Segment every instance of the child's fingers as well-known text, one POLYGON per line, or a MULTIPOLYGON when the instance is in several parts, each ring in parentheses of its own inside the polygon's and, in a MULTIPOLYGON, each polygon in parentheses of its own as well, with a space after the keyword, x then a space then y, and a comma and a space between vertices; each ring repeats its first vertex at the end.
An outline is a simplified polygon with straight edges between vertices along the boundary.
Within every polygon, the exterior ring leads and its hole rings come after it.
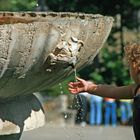
POLYGON ((71 88, 73 88, 73 84, 71 83, 70 83, 67 85, 71 88))
POLYGON ((78 77, 75 78, 80 81, 82 80, 82 79, 78 77))
POLYGON ((70 83, 67 85, 71 88, 74 88, 78 86, 76 85, 78 84, 70 83))
POLYGON ((69 91, 73 94, 77 94, 77 92, 78 94, 77 89, 69 88, 69 91))
POLYGON ((83 83, 84 81, 85 83, 85 80, 78 77, 76 77, 77 80, 83 83))
POLYGON ((82 83, 78 82, 70 82, 68 85, 72 87, 72 86, 75 87, 73 86, 77 86, 82 83))

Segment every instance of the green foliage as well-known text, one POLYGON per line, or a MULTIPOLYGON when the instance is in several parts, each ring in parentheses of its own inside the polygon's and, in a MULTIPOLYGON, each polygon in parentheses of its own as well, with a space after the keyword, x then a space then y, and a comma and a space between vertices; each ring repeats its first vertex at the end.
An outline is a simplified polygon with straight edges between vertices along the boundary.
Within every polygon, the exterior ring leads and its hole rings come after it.
POLYGON ((49 7, 52 11, 66 11, 64 12, 69 11, 75 11, 77 6, 77 4, 76 0, 46 0, 46 2, 49 7))
POLYGON ((125 85, 133 82, 131 80, 130 78, 128 68, 124 62, 124 61, 121 55, 115 51, 116 50, 114 46, 114 50, 112 48, 111 51, 109 46, 106 46, 105 49, 104 47, 100 53, 99 60, 100 60, 99 64, 100 64, 98 68, 97 68, 91 73, 90 74, 90 78, 96 81, 96 83, 105 83, 110 84, 125 85))
POLYGON ((97 83, 104 83, 104 78, 101 74, 99 70, 100 69, 95 69, 95 71, 91 73, 90 74, 90 79, 92 79, 97 83))
POLYGON ((34 0, 1 0, 0 3, 0 11, 29 11, 34 10, 36 5, 36 1, 34 0))
POLYGON ((130 2, 133 6, 138 7, 140 6, 140 0, 130 0, 130 2))

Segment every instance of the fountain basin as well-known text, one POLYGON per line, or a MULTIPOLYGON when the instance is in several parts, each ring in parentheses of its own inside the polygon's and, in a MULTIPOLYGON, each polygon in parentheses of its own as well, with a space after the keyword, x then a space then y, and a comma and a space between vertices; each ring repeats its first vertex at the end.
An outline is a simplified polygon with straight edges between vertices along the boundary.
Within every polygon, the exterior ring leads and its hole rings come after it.
POLYGON ((25 95, 44 90, 53 85, 58 83, 68 77, 73 71, 73 67, 79 70, 85 66, 92 61, 102 47, 106 40, 109 34, 112 27, 113 22, 113 18, 111 17, 99 15, 78 13, 66 13, 44 12, 0 12, 0 98, 5 98, 17 96, 25 95))

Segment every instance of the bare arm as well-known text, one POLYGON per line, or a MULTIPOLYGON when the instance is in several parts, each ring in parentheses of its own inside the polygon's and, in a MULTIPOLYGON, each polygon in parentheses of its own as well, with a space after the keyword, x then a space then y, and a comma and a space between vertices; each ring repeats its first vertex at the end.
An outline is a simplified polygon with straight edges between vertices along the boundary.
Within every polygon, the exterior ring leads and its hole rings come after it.
POLYGON ((120 86, 120 87, 109 85, 97 85, 97 88, 96 89, 92 91, 92 86, 91 89, 89 90, 90 94, 94 94, 99 96, 112 98, 119 99, 132 99, 134 96, 134 90, 136 87, 136 85, 132 84, 131 85, 125 86, 120 86))
POLYGON ((72 94, 77 94, 84 91, 89 93, 92 94, 104 97, 106 97, 118 99, 132 99, 134 96, 134 91, 136 87, 136 86, 137 85, 133 84, 126 86, 120 86, 120 87, 109 85, 97 85, 91 82, 89 82, 83 79, 77 77, 78 82, 70 82, 69 85, 69 89, 72 94))

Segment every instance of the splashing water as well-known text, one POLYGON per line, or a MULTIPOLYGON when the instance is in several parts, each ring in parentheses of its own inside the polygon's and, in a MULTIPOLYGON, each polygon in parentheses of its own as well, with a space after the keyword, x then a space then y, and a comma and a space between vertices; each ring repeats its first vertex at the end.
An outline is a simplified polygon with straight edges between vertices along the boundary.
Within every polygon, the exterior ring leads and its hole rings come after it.
MULTIPOLYGON (((64 90, 62 84, 63 83, 59 83, 60 93, 62 96, 64 94, 64 90)), ((64 127, 65 135, 66 133, 66 138, 69 139, 70 137, 65 128, 66 127, 64 123, 62 126, 64 127)), ((64 120, 65 122, 68 118, 68 114, 66 113, 65 112, 63 118, 64 116, 64 120)))
MULTIPOLYGON (((76 106, 75 104, 76 108, 82 108, 80 107, 84 105, 81 104, 83 104, 81 96, 78 94, 76 95, 74 95, 74 97, 76 101, 76 106)), ((82 129, 78 127, 79 130, 76 132, 76 136, 77 134, 79 138, 79 140, 82 140, 83 134, 82 136, 80 129, 82 129)), ((77 78, 76 80, 77 75, 77 71, 75 67, 73 68, 74 74, 74 78, 75 82, 77 82, 77 78)), ((60 94, 63 95, 64 94, 64 90, 63 89, 62 83, 59 83, 60 90, 60 94)), ((67 112, 64 116, 65 121, 67 118, 68 120, 68 116, 67 112)), ((67 135, 67 139, 70 139, 70 137, 68 133, 67 135)), ((81 113, 79 114, 82 114, 83 109, 81 109, 81 113)), ((82 115, 80 115, 81 118, 78 119, 82 119, 82 116, 82 115)), ((73 106, 72 104, 71 106, 73 106)))
POLYGON ((38 1, 39 0, 36 0, 36 7, 38 7, 39 6, 38 1))
MULTIPOLYGON (((77 101, 78 109, 80 107, 83 102, 82 103, 82 99, 81 96, 77 95, 75 95, 75 97, 77 101)), ((75 67, 73 71, 74 71, 74 74, 75 82, 77 82, 76 76, 77 78, 77 71, 75 67)))
POLYGON ((63 88, 61 83, 59 83, 60 93, 62 96, 64 93, 63 88))
MULTIPOLYGON (((79 94, 75 95, 74 99, 75 98, 76 99, 76 103, 75 107, 77 108, 81 108, 82 105, 83 107, 83 103, 82 98, 79 94)), ((77 71, 75 67, 74 66, 73 72, 74 70, 74 74, 75 82, 77 82, 77 78, 76 80, 77 75, 77 71)), ((82 114, 83 110, 84 109, 81 109, 81 113, 79 113, 82 114)), ((81 117, 81 118, 78 118, 82 120, 82 117, 80 114, 81 117)))
POLYGON ((76 76, 77 78, 77 72, 76 68, 74 68, 74 72, 75 82, 77 82, 76 76))
POLYGON ((36 6, 37 7, 40 5, 37 3, 36 6))
POLYGON ((68 117, 68 115, 66 113, 64 117, 66 120, 68 117))

